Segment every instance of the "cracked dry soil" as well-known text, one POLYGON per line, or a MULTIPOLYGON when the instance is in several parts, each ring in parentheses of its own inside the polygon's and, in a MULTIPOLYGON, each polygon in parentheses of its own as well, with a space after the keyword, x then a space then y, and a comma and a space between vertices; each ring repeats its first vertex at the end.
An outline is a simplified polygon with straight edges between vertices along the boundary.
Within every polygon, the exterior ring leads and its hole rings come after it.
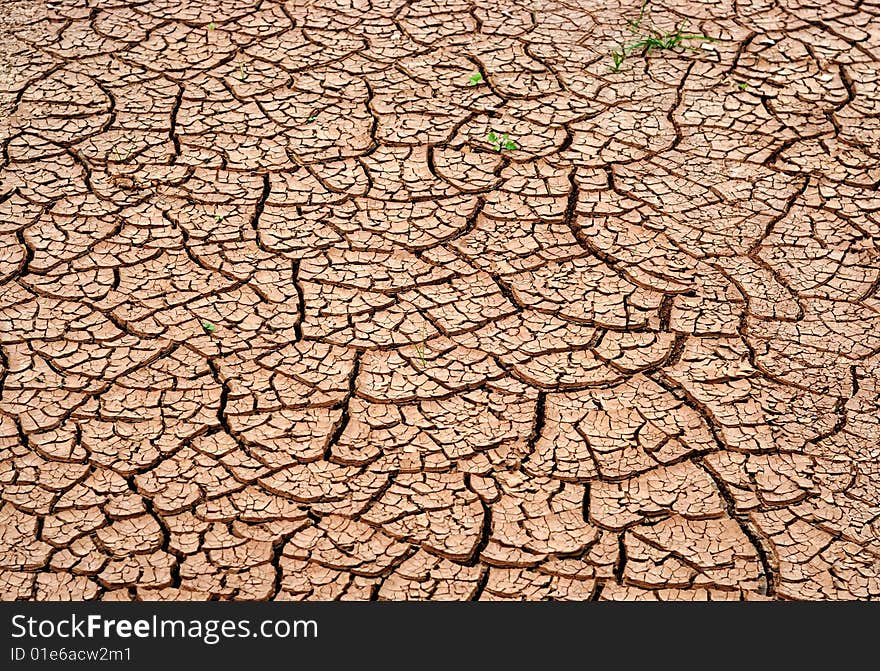
POLYGON ((556 599, 870 599, 880 596, 880 196, 880 5, 876 2, 769 0, 651 1, 647 20, 668 30, 679 22, 719 41, 633 54, 613 73, 610 52, 633 37, 625 19, 638 15, 640 2, 550 0, 126 1, 67 0, 48 4, 0 1, 0 598, 10 599, 556 599), (494 150, 488 133, 507 134, 516 147, 494 150))

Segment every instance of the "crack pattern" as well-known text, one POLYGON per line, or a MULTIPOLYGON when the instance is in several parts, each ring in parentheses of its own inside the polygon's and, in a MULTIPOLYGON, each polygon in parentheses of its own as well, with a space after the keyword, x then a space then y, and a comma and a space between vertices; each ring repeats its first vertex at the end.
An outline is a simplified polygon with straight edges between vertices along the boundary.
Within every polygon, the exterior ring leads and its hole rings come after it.
POLYGON ((0 599, 394 600, 413 599, 657 600, 870 599, 880 598, 880 74, 880 8, 867 2, 650 1, 649 21, 669 29, 681 22, 713 39, 695 49, 633 53, 614 71, 607 54, 632 38, 625 19, 639 15, 639 0, 575 3, 553 0, 229 1, 1 0, 0 10, 0 599))

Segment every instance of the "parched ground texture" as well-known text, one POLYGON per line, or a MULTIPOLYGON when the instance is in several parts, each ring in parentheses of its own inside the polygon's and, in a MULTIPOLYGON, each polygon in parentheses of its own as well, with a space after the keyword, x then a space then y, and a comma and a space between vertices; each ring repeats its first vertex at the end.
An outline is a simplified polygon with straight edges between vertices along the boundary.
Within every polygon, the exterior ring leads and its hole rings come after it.
POLYGON ((872 599, 880 591, 880 3, 839 0, 652 0, 637 28, 640 0, 346 0, 292 1, 70 0, 48 4, 0 1, 0 595, 4 599, 872 599), (616 72, 610 54, 654 26, 667 31, 686 19, 692 49, 632 51, 616 72), (516 146, 495 150, 490 131, 516 146))

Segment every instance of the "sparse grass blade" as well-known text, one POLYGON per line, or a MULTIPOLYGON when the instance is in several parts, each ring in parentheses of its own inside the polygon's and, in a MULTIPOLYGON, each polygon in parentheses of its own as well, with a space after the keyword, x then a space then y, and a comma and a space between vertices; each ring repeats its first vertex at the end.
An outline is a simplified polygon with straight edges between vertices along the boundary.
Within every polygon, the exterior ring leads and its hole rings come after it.
POLYGON ((500 135, 494 131, 488 131, 487 139, 492 145, 493 149, 497 152, 499 152, 503 149, 508 150, 514 150, 518 148, 517 144, 511 139, 508 133, 500 135))
MULTIPOLYGON (((695 51, 696 47, 684 43, 690 41, 717 42, 717 39, 701 34, 684 32, 684 28, 681 24, 676 27, 675 31, 669 31, 663 32, 652 26, 648 26, 645 31, 639 35, 640 39, 623 46, 611 54, 613 63, 610 69, 614 72, 618 71, 626 58, 633 52, 642 52, 646 57, 652 49, 663 50, 673 50, 679 48, 695 51)), ((641 23, 642 14, 637 21, 628 21, 630 27, 638 27, 641 23)))

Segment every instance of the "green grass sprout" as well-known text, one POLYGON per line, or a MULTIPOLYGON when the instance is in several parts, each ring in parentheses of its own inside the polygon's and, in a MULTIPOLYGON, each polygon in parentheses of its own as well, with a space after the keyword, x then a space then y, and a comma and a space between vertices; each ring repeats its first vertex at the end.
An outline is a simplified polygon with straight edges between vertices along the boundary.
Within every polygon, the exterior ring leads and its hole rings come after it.
POLYGON ((499 152, 503 149, 508 150, 513 150, 517 149, 517 144, 511 140, 508 133, 500 135, 494 131, 490 131, 487 137, 488 141, 493 145, 493 149, 497 152, 499 152))
POLYGON ((705 42, 715 42, 719 40, 702 34, 685 32, 684 22, 677 24, 673 31, 662 31, 652 25, 642 26, 643 22, 646 17, 649 0, 643 0, 638 18, 626 20, 628 30, 638 39, 627 44, 621 44, 619 48, 611 52, 612 64, 610 68, 612 72, 618 72, 626 59, 634 52, 639 52, 645 57, 653 50, 667 51, 681 48, 686 50, 697 51, 688 42, 700 41, 705 42))

